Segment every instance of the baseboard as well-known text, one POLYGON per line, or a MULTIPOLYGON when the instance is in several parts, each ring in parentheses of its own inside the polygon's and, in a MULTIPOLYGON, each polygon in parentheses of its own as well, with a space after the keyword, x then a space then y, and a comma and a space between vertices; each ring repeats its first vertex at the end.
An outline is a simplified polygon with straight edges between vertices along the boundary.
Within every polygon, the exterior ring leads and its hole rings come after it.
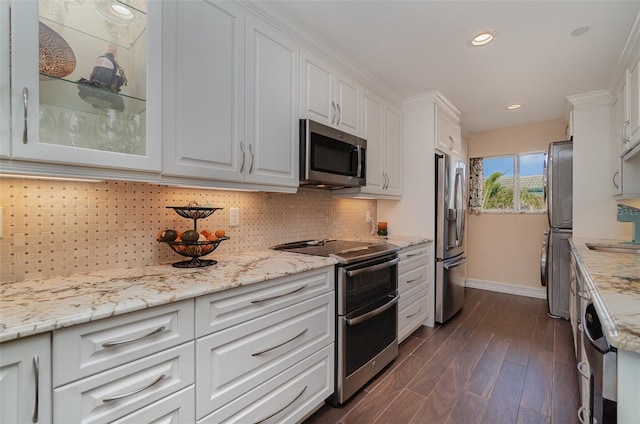
POLYGON ((546 299, 546 289, 542 287, 540 288, 519 286, 506 283, 486 281, 467 279, 465 286, 467 287, 491 291, 537 298, 542 299, 546 299))

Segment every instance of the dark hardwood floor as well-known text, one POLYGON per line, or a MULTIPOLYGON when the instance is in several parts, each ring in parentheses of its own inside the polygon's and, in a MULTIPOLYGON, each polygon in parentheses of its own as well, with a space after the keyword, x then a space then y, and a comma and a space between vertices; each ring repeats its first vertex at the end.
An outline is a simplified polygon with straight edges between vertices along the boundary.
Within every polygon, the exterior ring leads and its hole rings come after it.
POLYGON ((548 423, 569 424, 578 423, 576 412, 578 407, 578 382, 570 324, 567 320, 549 318, 545 300, 472 289, 466 289, 465 305, 460 313, 447 323, 433 328, 421 327, 401 344, 398 358, 385 370, 340 408, 325 405, 304 423, 374 424, 387 423, 399 424, 436 423, 458 424, 483 423, 506 423, 527 424, 548 423))

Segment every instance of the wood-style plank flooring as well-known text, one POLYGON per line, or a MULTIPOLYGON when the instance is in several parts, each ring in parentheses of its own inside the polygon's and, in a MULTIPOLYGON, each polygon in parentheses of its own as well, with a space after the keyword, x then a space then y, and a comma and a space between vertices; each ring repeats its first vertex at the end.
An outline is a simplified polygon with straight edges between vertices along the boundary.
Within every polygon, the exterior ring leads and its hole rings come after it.
POLYGON ((578 382, 570 323, 566 320, 549 318, 545 300, 472 289, 467 289, 463 310, 447 323, 434 328, 422 327, 400 344, 399 355, 392 364, 340 408, 325 405, 306 420, 304 424, 372 424, 391 423, 395 424, 442 423, 452 424, 497 423, 535 424, 539 423, 578 424, 576 412, 578 407, 578 382))

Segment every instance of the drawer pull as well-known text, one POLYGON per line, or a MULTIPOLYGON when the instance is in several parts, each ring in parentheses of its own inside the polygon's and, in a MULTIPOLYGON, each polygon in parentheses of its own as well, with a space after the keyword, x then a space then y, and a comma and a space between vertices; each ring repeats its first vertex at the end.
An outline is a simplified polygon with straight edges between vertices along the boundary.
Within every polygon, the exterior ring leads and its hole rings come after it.
POLYGON ((260 420, 255 422, 255 424, 259 424, 264 422, 268 420, 286 409, 298 400, 303 394, 306 391, 307 387, 306 385, 295 398, 285 406, 276 412, 260 420))
POLYGON ((35 355, 33 358, 33 362, 35 381, 35 394, 34 409, 32 417, 32 422, 37 423, 39 419, 39 377, 40 371, 39 356, 35 355))
POLYGON ((420 307, 420 308, 416 313, 406 316, 407 319, 409 319, 421 313, 422 309, 422 307, 420 307))
POLYGON ((167 377, 164 373, 158 377, 152 382, 148 385, 143 387, 124 394, 116 395, 103 399, 103 403, 105 403, 125 398, 134 395, 143 391, 159 383, 167 377))
POLYGON ((582 299, 589 301, 587 300, 590 300, 590 297, 587 291, 585 294, 585 292, 580 290, 579 289, 578 294, 582 299))
POLYGON ((166 328, 165 326, 161 326, 147 334, 138 337, 125 340, 113 341, 109 341, 102 344, 102 348, 109 348, 137 341, 157 334, 165 330, 166 328))
POLYGON ((407 253, 406 258, 410 258, 412 257, 419 256, 425 253, 424 251, 420 251, 416 253, 408 254, 407 253))
POLYGON ((304 330, 295 336, 290 339, 270 348, 257 352, 253 353, 252 356, 258 356, 278 348, 293 341, 298 338, 305 334, 305 333, 309 330, 305 328, 304 330))
POLYGON ((417 278, 410 280, 407 281, 406 284, 410 284, 420 280, 422 277, 421 273, 417 278))
POLYGON ((302 290, 306 288, 307 286, 308 285, 305 285, 286 293, 270 297, 251 301, 252 304, 260 303, 287 296, 293 294, 302 290))

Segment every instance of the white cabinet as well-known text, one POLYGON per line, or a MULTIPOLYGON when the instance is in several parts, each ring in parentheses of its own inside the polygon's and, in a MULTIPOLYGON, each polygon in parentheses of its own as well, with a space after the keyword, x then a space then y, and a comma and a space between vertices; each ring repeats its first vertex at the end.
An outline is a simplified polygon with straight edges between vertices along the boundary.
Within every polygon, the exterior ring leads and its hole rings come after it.
POLYGON ((51 423, 51 357, 50 334, 47 333, 0 344, 0 423, 51 423))
POLYGON ((429 304, 430 277, 429 244, 425 243, 402 249, 399 255, 400 260, 398 270, 398 290, 400 299, 398 309, 398 342, 402 341, 423 324, 430 316, 433 307, 429 304))
POLYGON ((333 190, 332 195, 336 197, 374 197, 382 199, 400 199, 402 192, 402 122, 400 110, 373 92, 365 89, 362 96, 362 137, 367 140, 366 163, 366 187, 337 190, 333 190))
POLYGON ((618 92, 613 104, 611 116, 612 123, 611 127, 612 131, 610 149, 610 170, 611 179, 609 185, 612 195, 618 195, 622 194, 622 181, 621 168, 622 162, 621 155, 625 150, 628 139, 625 133, 628 129, 628 108, 627 103, 628 99, 627 94, 627 78, 624 79, 622 88, 618 92))
POLYGON ((358 82, 340 71, 323 59, 304 49, 301 57, 302 117, 311 119, 326 125, 334 127, 351 134, 360 136, 361 131, 360 124, 360 113, 362 89, 358 82))
POLYGON ((320 406, 333 391, 333 353, 335 333, 334 267, 329 267, 257 285, 253 285, 200 298, 196 304, 197 329, 196 352, 196 418, 206 422, 246 422, 248 416, 257 420, 274 415, 270 422, 285 422, 293 411, 297 411, 294 416, 302 418, 320 406))
MULTIPOLYGON (((91 169, 104 168, 145 172, 140 178, 155 178, 161 167, 160 141, 161 97, 161 8, 158 2, 140 2, 141 10, 125 4, 119 16, 114 16, 100 2, 88 0, 70 5, 57 2, 20 1, 11 3, 11 106, 12 132, 9 152, 3 142, 3 156, 12 159, 2 163, 4 169, 11 171, 87 176, 111 176, 123 178, 121 172, 91 169)), ((8 91, 2 90, 3 104, 8 91)))
POLYGON ((175 401, 165 399, 174 393, 192 386, 195 380, 194 349, 194 300, 179 302, 53 331, 52 361, 54 366, 53 417, 55 423, 80 422, 103 423, 120 419, 131 422, 136 421, 127 415, 156 402, 168 402, 152 412, 164 410, 170 415, 193 416, 193 403, 189 412, 183 404, 177 413, 175 401))
POLYGON ((447 154, 459 157, 461 153, 461 130, 459 118, 440 105, 436 105, 435 149, 447 154))
POLYGON ((196 1, 184 2, 164 1, 164 86, 165 92, 164 109, 163 176, 199 179, 205 185, 212 180, 240 182, 298 188, 298 157, 299 47, 293 40, 267 23, 250 14, 237 3, 196 1))
POLYGON ((628 89, 628 94, 629 98, 628 105, 629 109, 628 110, 628 138, 629 140, 627 148, 630 150, 640 143, 640 60, 636 60, 629 72, 628 89))

